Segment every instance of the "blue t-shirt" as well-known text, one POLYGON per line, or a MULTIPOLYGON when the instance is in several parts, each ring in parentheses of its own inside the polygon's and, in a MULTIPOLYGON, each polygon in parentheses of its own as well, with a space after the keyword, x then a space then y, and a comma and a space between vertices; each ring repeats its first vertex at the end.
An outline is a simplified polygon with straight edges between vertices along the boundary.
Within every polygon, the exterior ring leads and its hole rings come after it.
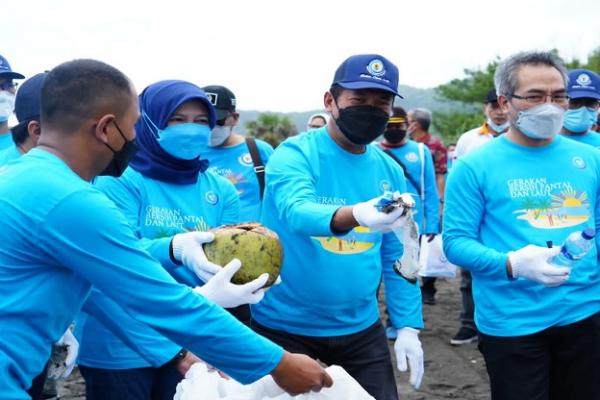
POLYGON ((416 203, 413 216, 419 227, 420 234, 436 234, 440 232, 440 221, 439 198, 433 161, 429 148, 422 143, 424 159, 421 159, 419 149, 419 143, 408 139, 407 143, 401 146, 392 148, 382 147, 382 149, 391 151, 403 164, 407 170, 407 172, 416 183, 417 187, 408 179, 406 179, 407 190, 412 196, 416 203), (423 185, 424 193, 424 201, 423 202, 420 195, 421 189, 423 185), (421 184, 421 170, 423 167, 424 185, 421 184))
POLYGON ((42 370, 50 355, 51 345, 60 338, 81 308, 93 285, 121 306, 130 316, 191 351, 207 362, 243 382, 253 381, 270 372, 281 361, 282 349, 252 332, 220 307, 193 293, 189 287, 178 283, 141 247, 130 226, 119 209, 99 190, 79 177, 59 157, 40 149, 34 149, 18 160, 0 168, 0 242, 0 333, 0 399, 29 399, 26 390, 35 376, 42 370))
POLYGON ((545 247, 548 240, 559 246, 571 232, 590 227, 598 230, 600 223, 600 153, 591 147, 559 136, 546 146, 534 148, 518 145, 501 136, 475 151, 458 159, 448 180, 444 216, 443 240, 445 253, 450 261, 471 271, 473 280, 473 296, 476 304, 475 317, 478 328, 485 334, 497 336, 515 336, 532 334, 550 327, 573 323, 600 311, 600 273, 597 248, 600 235, 596 235, 596 246, 581 260, 574 265, 568 282, 558 287, 547 287, 531 280, 524 279, 508 280, 506 269, 507 253, 531 244, 545 247))
MULTIPOLYGON (((190 185, 174 184, 148 178, 129 167, 120 178, 99 177, 95 183, 122 211, 138 238, 142 239, 142 246, 169 271, 180 282, 194 287, 203 284, 188 268, 172 263, 169 256, 169 246, 173 235, 191 230, 205 231, 219 225, 236 223, 238 219, 239 201, 234 186, 225 179, 209 171, 199 175, 197 183, 190 185)), ((175 344, 164 344, 164 338, 151 329, 124 314, 115 309, 116 314, 111 322, 121 328, 123 332, 116 332, 114 327, 104 325, 99 318, 83 313, 77 318, 76 333, 80 340, 79 363, 84 366, 106 369, 122 369, 139 368, 151 366, 158 367, 171 359, 179 349, 175 344), (135 342, 135 347, 131 347, 131 342, 135 342)), ((100 292, 94 291, 91 296, 105 296, 100 292)))
POLYGON ((15 144, 13 140, 11 131, 6 132, 8 133, 0 134, 0 151, 1 151, 15 145, 13 144, 15 144))
MULTIPOLYGON (((260 220, 261 200, 258 180, 254 170, 254 166, 246 143, 245 141, 229 147, 208 147, 202 153, 202 158, 209 160, 209 170, 210 170, 224 177, 234 184, 240 198, 240 222, 256 221, 260 220)), ((256 143, 263 165, 266 165, 269 158, 273 152, 273 148, 267 143, 256 138, 256 143)))
POLYGON ((3 150, 0 150, 0 166, 1 166, 7 163, 12 160, 19 158, 21 155, 21 153, 17 147, 13 144, 13 145, 3 150))
POLYGON ((295 334, 321 337, 353 334, 367 328, 378 320, 377 290, 383 276, 390 315, 396 326, 422 327, 420 290, 416 284, 409 283, 392 270, 393 262, 402 255, 402 245, 393 233, 382 234, 360 226, 340 236, 332 232, 330 225, 333 215, 340 206, 348 206, 380 196, 386 190, 405 192, 406 187, 402 171, 395 161, 375 146, 367 146, 363 154, 348 153, 335 143, 324 127, 288 139, 277 148, 269 161, 266 171, 266 186, 262 219, 262 223, 279 234, 284 250, 284 259, 281 272, 282 283, 269 289, 264 299, 252 307, 252 316, 259 323, 271 328, 295 334))
POLYGON ((590 130, 584 134, 578 135, 580 134, 568 135, 562 135, 565 137, 579 142, 591 145, 596 148, 600 150, 600 134, 595 131, 590 130))

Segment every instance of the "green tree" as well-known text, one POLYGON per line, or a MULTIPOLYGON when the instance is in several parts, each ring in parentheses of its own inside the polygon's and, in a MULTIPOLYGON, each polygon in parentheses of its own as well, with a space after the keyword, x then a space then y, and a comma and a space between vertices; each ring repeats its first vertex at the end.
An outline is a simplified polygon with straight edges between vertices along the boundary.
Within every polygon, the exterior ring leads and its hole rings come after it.
POLYGON ((275 148, 283 141, 290 136, 297 134, 297 130, 294 124, 290 118, 286 116, 279 115, 275 113, 260 113, 256 120, 247 122, 245 126, 249 135, 265 141, 270 144, 275 148))
POLYGON ((432 121, 433 131, 438 133, 443 139, 446 144, 455 142, 462 133, 479 125, 483 122, 484 118, 482 115, 481 106, 489 90, 494 87, 493 76, 501 59, 497 58, 482 69, 464 69, 465 78, 459 79, 454 79, 435 88, 436 95, 441 99, 447 101, 457 101, 461 105, 459 109, 444 113, 438 112, 434 113, 432 121))
POLYGON ((597 73, 600 73, 600 45, 588 55, 587 62, 583 63, 579 59, 575 58, 569 61, 565 62, 568 69, 582 68, 591 70, 597 73))

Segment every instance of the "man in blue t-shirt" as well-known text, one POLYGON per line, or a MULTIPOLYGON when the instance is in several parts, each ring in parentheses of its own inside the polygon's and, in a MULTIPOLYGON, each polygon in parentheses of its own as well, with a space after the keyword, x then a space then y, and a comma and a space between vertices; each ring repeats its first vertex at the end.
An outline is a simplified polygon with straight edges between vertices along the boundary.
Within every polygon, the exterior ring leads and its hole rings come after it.
MULTIPOLYGON (((93 286, 100 290, 138 322, 146 325, 241 382, 250 383, 269 373, 281 387, 294 395, 332 385, 331 379, 315 361, 303 355, 287 353, 273 343, 255 334, 215 304, 185 285, 178 284, 142 247, 122 213, 106 196, 90 183, 99 174, 121 175, 135 150, 135 124, 139 117, 137 97, 131 81, 115 68, 96 60, 76 60, 59 65, 47 74, 42 87, 42 130, 37 147, 19 159, 0 168, 0 235, 2 239, 0 250, 0 325, 3 334, 0 346, 0 399, 29 399, 26 391, 49 357, 51 344, 58 341, 80 309, 93 306, 86 301, 93 286)), ((200 243, 188 241, 176 246, 175 258, 187 266, 206 262, 200 243)), ((172 361, 185 360, 185 354, 177 354, 172 361)), ((103 319, 110 325, 110 314, 103 319)))
POLYGON ((217 121, 216 126, 212 129, 208 148, 200 155, 209 162, 209 169, 224 177, 234 184, 240 199, 240 212, 239 216, 240 222, 258 221, 260 217, 264 182, 264 167, 273 151, 272 146, 261 140, 243 136, 235 132, 235 128, 238 124, 240 115, 236 110, 236 99, 234 93, 226 87, 217 85, 213 85, 202 88, 215 108, 217 121), (255 162, 261 165, 257 169, 255 162))
POLYGON ((260 303, 252 306, 252 328, 288 349, 310 355, 327 364, 341 365, 374 397, 380 400, 397 399, 396 385, 384 328, 381 324, 376 293, 383 276, 385 282, 388 310, 398 332, 395 346, 398 368, 404 372, 410 364, 412 386, 418 388, 423 374, 423 353, 418 334, 423 325, 419 285, 403 278, 391 268, 402 253, 402 245, 392 231, 401 231, 405 221, 403 206, 387 214, 375 208, 385 191, 406 192, 406 183, 401 169, 397 163, 371 143, 382 134, 388 122, 398 85, 398 68, 383 56, 373 54, 351 56, 337 70, 331 87, 324 97, 325 108, 332 116, 326 126, 288 139, 279 146, 270 159, 266 169, 266 185, 262 217, 263 224, 277 232, 284 247, 281 284, 270 289, 260 303))
POLYGON ((567 89, 567 93, 569 97, 569 106, 564 116, 563 125, 561 132, 564 136, 593 146, 600 149, 600 135, 592 129, 597 120, 600 107, 600 76, 593 71, 585 69, 576 69, 569 72, 569 81, 567 89))
POLYGON ((594 399, 600 392, 600 279, 598 255, 599 235, 589 253, 568 267, 555 265, 553 261, 568 234, 590 228, 596 232, 600 227, 600 151, 559 135, 563 122, 563 115, 569 104, 566 85, 567 73, 562 61, 552 52, 523 52, 511 56, 499 64, 494 77, 499 106, 507 113, 510 124, 508 132, 456 161, 447 185, 443 232, 444 249, 449 261, 471 271, 476 324, 479 332, 479 348, 484 357, 490 381, 492 398, 517 400, 542 399, 594 399))
MULTIPOLYGON (((209 161, 209 170, 227 179, 234 185, 239 197, 239 218, 239 222, 259 221, 264 187, 264 167, 273 151, 272 146, 261 140, 250 137, 246 137, 234 132, 240 116, 236 109, 237 100, 233 92, 226 87, 217 85, 212 85, 202 88, 216 110, 216 125, 212 128, 208 147, 201 152, 201 157, 209 161)), ((228 310, 236 317, 246 324, 250 324, 250 310, 249 305, 245 304, 228 310)))
POLYGON ((15 79, 23 79, 26 77, 12 70, 10 64, 4 57, 0 55, 0 150, 6 149, 14 145, 9 128, 9 120, 13 114, 15 106, 15 100, 16 84, 12 81, 15 79))
POLYGON ((0 151, 0 166, 1 166, 14 159, 18 158, 36 146, 41 130, 40 125, 41 93, 41 88, 47 72, 43 72, 35 75, 24 82, 20 87, 17 93, 15 101, 15 113, 19 123, 11 128, 13 144, 6 149, 0 151))

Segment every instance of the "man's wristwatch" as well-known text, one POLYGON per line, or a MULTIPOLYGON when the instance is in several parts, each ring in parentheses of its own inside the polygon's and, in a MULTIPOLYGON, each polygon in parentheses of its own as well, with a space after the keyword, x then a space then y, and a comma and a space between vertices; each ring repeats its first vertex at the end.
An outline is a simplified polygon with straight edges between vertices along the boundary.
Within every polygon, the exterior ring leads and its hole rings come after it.
POLYGON ((166 365, 169 366, 177 366, 179 362, 185 358, 188 353, 188 350, 182 348, 170 361, 168 361, 166 365))

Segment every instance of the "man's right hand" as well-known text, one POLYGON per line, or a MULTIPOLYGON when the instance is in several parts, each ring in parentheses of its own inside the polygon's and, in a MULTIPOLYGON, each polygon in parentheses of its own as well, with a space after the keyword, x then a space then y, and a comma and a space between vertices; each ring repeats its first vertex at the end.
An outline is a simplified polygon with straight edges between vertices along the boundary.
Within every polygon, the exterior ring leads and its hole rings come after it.
POLYGON ((383 232, 388 232, 401 227, 405 224, 406 220, 404 206, 395 207, 388 213, 380 211, 377 206, 379 205, 384 198, 384 195, 376 198, 363 202, 355 204, 352 209, 352 214, 357 223, 361 226, 370 228, 372 230, 383 232))
POLYGON ((519 277, 541 283, 548 287, 563 285, 569 278, 570 268, 566 267, 560 267, 549 263, 549 259, 557 255, 560 251, 560 247, 546 248, 533 245, 529 245, 517 250, 508 253, 508 259, 507 268, 514 279, 519 277))
POLYGON ((314 359, 302 354, 290 353, 285 351, 281 361, 271 373, 275 383, 292 396, 294 396, 312 391, 318 392, 324 387, 331 387, 333 384, 333 380, 321 366, 314 359))

